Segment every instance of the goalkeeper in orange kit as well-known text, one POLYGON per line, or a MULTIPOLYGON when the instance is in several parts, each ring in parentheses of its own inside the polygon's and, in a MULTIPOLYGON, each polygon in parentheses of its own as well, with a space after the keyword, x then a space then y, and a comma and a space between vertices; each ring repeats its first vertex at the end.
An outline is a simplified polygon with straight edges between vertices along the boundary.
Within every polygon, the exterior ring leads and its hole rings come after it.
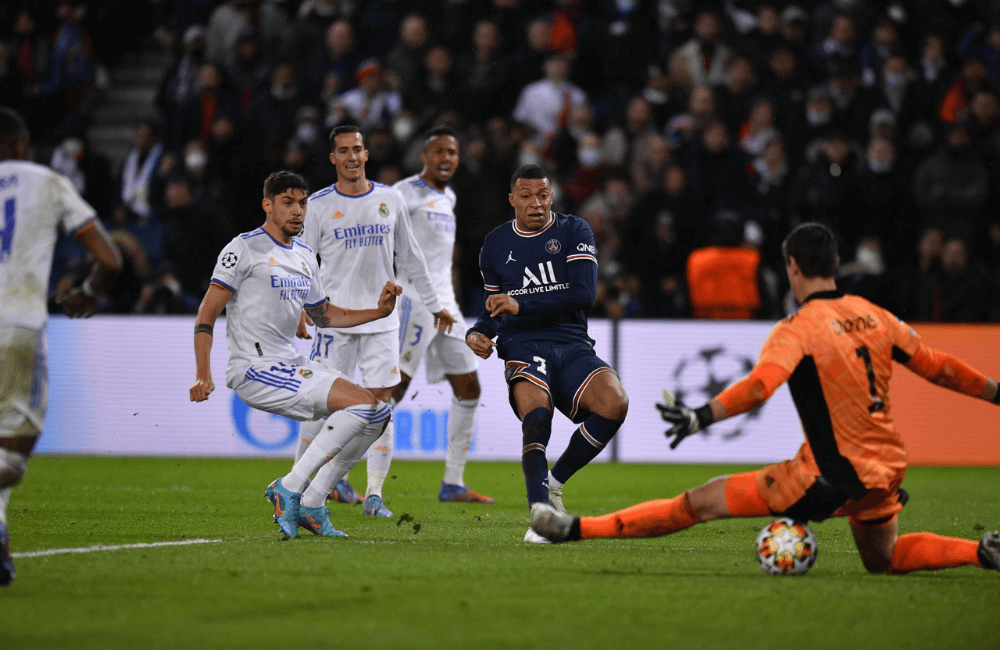
POLYGON ((650 501, 603 516, 573 518, 543 503, 532 506, 531 528, 553 542, 595 538, 662 536, 714 519, 782 515, 801 521, 819 521, 835 516, 847 516, 865 569, 874 573, 903 573, 971 565, 1000 571, 1000 532, 986 532, 978 542, 921 532, 899 535, 897 515, 908 499, 901 486, 907 465, 906 449, 893 424, 888 394, 893 360, 942 387, 1000 404, 997 382, 954 357, 925 346, 912 329, 885 310, 861 298, 836 291, 837 247, 833 233, 821 224, 807 223, 793 229, 782 246, 791 289, 801 309, 778 323, 771 332, 751 373, 696 410, 674 403, 657 405, 664 419, 674 425, 666 433, 673 449, 686 437, 722 419, 744 413, 766 401, 782 383, 787 382, 807 438, 794 458, 751 472, 719 477, 670 499, 650 501))

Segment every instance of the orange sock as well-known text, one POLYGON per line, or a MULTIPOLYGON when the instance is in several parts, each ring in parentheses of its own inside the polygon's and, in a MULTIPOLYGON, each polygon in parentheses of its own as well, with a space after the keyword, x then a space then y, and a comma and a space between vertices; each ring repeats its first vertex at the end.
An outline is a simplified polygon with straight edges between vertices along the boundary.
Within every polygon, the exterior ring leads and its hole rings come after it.
POLYGON ((596 517, 580 517, 580 529, 581 539, 627 537, 652 537, 665 535, 686 529, 701 521, 697 513, 692 506, 686 492, 673 498, 649 501, 607 515, 596 517))
POLYGON ((899 536, 895 545, 890 564, 890 573, 899 574, 917 570, 930 570, 950 568, 970 565, 981 566, 977 556, 978 541, 939 535, 927 532, 919 532, 899 536))

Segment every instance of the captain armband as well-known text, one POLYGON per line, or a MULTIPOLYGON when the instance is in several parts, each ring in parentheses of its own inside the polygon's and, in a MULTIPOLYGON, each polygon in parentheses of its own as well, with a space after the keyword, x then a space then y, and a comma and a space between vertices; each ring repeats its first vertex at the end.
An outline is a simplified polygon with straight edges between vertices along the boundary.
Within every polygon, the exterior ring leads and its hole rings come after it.
POLYGON ((194 334, 203 333, 213 336, 213 325, 202 323, 197 323, 194 328, 194 334))

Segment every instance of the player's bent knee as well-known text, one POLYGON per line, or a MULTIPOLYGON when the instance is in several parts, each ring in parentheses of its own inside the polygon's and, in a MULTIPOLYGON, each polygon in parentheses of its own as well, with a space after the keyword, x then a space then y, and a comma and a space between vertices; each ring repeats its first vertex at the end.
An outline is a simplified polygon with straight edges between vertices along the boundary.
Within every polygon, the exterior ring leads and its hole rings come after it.
POLYGON ((522 421, 523 449, 523 453, 535 449, 540 449, 543 451, 549 440, 551 433, 552 412, 544 408, 536 408, 525 415, 522 421))
POLYGON ((4 488, 12 486, 19 482, 25 475, 27 470, 28 458, 26 455, 6 449, 0 448, 0 488, 4 488))
POLYGON ((728 476, 724 476, 712 479, 702 486, 685 491, 689 501, 702 522, 732 516, 727 507, 725 489, 728 476))

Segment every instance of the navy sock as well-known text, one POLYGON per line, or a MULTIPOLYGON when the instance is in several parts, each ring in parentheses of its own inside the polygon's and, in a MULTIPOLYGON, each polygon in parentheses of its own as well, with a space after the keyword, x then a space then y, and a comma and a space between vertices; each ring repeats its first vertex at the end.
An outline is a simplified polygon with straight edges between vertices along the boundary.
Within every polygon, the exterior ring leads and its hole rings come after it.
POLYGON ((522 421, 523 445, 521 462, 526 484, 529 505, 538 502, 548 502, 548 466, 545 451, 551 432, 552 412, 543 407, 539 407, 525 415, 522 421))
POLYGON ((561 483, 566 483, 573 474, 586 465, 597 456, 614 436, 622 424, 624 420, 610 420, 596 414, 590 414, 574 433, 567 448, 552 468, 552 476, 561 483))

